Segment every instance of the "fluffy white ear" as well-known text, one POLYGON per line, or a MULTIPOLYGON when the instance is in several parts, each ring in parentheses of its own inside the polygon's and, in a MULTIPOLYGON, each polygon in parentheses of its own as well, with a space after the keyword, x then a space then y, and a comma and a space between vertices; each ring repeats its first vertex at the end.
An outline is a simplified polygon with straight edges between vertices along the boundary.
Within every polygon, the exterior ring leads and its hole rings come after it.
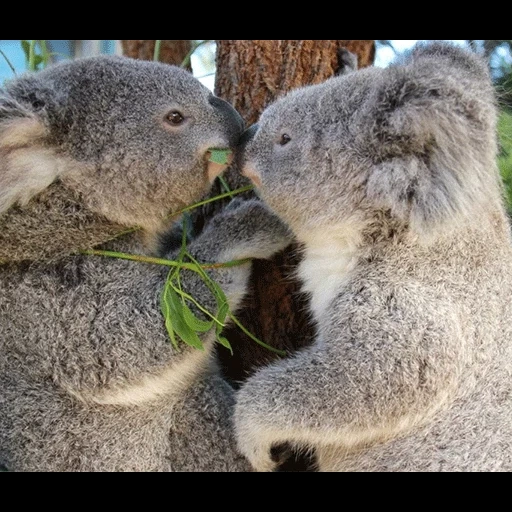
POLYGON ((46 188, 55 180, 59 173, 57 158, 50 149, 43 147, 42 143, 47 135, 47 130, 42 121, 35 114, 26 117, 22 116, 0 120, 0 215, 6 211, 15 204, 25 204, 34 196, 46 188))

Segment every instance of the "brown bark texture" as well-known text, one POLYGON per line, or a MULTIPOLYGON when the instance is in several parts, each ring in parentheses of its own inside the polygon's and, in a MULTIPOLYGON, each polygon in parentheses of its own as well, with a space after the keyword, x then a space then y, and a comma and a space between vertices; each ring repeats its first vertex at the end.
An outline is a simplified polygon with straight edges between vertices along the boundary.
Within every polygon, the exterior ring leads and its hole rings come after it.
MULTIPOLYGON (((192 40, 162 40, 161 43, 159 61, 166 63, 180 66, 191 50, 192 48, 192 40)), ((123 50, 123 54, 129 57, 144 60, 153 60, 156 40, 121 40, 123 50)), ((185 67, 191 71, 190 63, 185 67)))
MULTIPOLYGON (((256 122, 263 109, 273 101, 293 88, 322 82, 340 71, 339 50, 345 48, 358 56, 359 68, 373 64, 375 54, 375 40, 217 40, 215 93, 232 104, 246 120, 247 126, 256 122)), ((300 292, 300 283, 294 277, 294 272, 300 260, 300 248, 293 244, 270 260, 254 260, 249 292, 237 317, 248 330, 266 343, 290 354, 310 344, 314 338, 315 328, 309 313, 307 298, 300 292)), ((268 350, 259 346, 236 327, 230 327, 225 333, 234 350, 233 356, 223 347, 219 347, 219 356, 224 373, 235 384, 241 383, 258 368, 280 357, 268 350)), ((224 176, 232 189, 248 184, 233 166, 224 176)), ((200 223, 204 222, 221 206, 217 205, 201 211, 200 223)), ((215 188, 211 194, 221 193, 221 188, 215 188)), ((252 197, 252 191, 245 196, 252 197)))

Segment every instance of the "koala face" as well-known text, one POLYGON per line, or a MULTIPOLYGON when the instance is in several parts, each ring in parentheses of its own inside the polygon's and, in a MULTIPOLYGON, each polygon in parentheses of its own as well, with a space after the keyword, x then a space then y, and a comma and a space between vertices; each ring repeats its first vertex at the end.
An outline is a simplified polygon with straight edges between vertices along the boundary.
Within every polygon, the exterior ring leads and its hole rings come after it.
POLYGON ((262 113, 258 125, 242 137, 241 172, 253 180, 261 196, 298 234, 324 226, 369 224, 383 211, 415 233, 426 234, 465 216, 471 219, 499 194, 499 179, 495 164, 495 105, 491 82, 485 65, 476 55, 440 43, 418 48, 388 69, 368 68, 294 91, 279 99, 262 113))
POLYGON ((352 118, 368 92, 368 82, 361 79, 364 70, 350 75, 334 78, 318 85, 301 88, 293 91, 270 106, 263 112, 256 126, 252 128, 252 138, 246 145, 243 156, 243 174, 251 179, 257 187, 259 195, 279 214, 296 229, 308 229, 321 223, 330 223, 349 217, 354 210, 355 203, 359 200, 358 185, 361 160, 353 149, 354 135, 352 131, 352 118))
POLYGON ((199 198, 209 189, 208 148, 232 148, 243 128, 242 118, 229 104, 216 97, 186 70, 160 63, 139 61, 121 57, 107 57, 103 56, 67 62, 11 81, 0 94, 0 149, 8 153, 0 170, 0 188, 11 191, 10 195, 0 193, 0 213, 16 202, 22 203, 57 179, 80 196, 87 207, 115 222, 127 226, 138 225, 149 230, 157 229, 164 217, 199 198))

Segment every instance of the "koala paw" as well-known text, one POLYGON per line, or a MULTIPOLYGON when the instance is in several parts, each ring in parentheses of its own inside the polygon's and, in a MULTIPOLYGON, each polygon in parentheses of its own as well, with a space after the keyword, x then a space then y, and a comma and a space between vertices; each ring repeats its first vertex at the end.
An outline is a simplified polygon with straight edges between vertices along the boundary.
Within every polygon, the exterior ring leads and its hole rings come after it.
POLYGON ((260 200, 246 200, 234 199, 226 208, 213 222, 215 230, 228 229, 231 241, 231 248, 232 256, 238 258, 251 258, 266 259, 288 246, 293 241, 293 235, 289 228, 260 200))

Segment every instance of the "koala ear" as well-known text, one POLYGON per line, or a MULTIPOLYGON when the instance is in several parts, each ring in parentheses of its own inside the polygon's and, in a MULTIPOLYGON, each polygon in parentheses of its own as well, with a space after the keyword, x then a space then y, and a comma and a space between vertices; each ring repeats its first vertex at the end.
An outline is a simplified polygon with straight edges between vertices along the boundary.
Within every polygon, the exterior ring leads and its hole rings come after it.
POLYGON ((496 192, 498 184, 494 163, 496 149, 495 136, 496 113, 492 86, 486 67, 477 56, 463 49, 436 43, 427 47, 418 47, 397 65, 382 71, 381 82, 377 84, 367 110, 367 127, 370 126, 370 143, 374 164, 367 183, 367 195, 381 207, 388 208, 401 219, 409 223, 412 229, 423 234, 461 214, 469 215, 474 212, 475 206, 496 192))
POLYGON ((0 215, 16 203, 25 204, 34 196, 49 186, 57 177, 59 172, 56 158, 54 152, 45 145, 49 132, 47 116, 43 111, 46 107, 45 101, 38 93, 37 89, 30 90, 30 82, 20 78, 20 83, 16 83, 13 89, 23 92, 23 94, 14 96, 8 92, 0 91, 0 215))

